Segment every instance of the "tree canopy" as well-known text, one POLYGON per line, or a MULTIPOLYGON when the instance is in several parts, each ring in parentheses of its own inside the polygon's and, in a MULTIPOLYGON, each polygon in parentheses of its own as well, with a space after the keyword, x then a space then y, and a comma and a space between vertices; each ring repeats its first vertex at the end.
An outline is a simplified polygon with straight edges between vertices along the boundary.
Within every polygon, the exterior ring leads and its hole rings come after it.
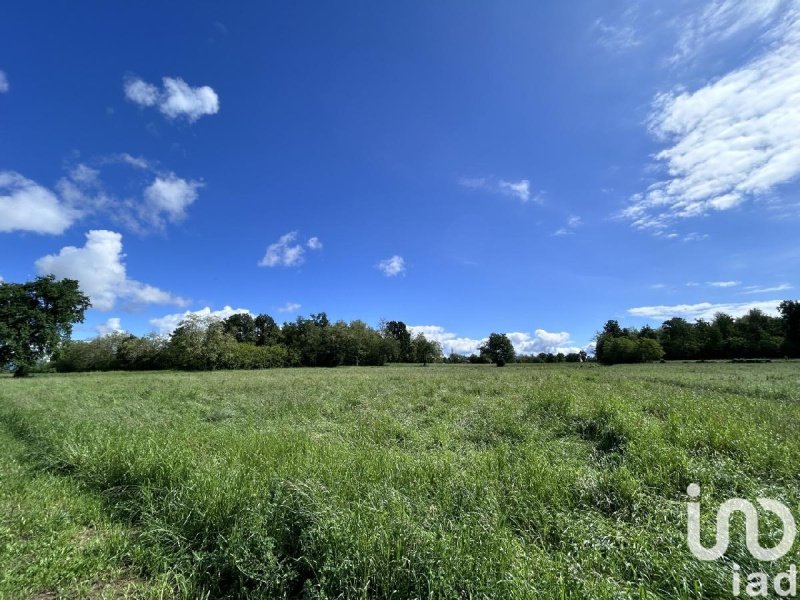
POLYGON ((73 323, 83 322, 85 312, 91 305, 88 297, 80 291, 78 281, 70 279, 56 280, 53 275, 36 278, 33 282, 21 283, 0 283, 0 366, 13 369, 15 376, 25 376, 36 362, 48 356, 65 340, 71 335, 73 323))
POLYGON ((510 362, 514 362, 516 357, 515 350, 511 341, 505 334, 497 333, 491 333, 486 343, 479 349, 481 354, 499 367, 501 367, 510 362))

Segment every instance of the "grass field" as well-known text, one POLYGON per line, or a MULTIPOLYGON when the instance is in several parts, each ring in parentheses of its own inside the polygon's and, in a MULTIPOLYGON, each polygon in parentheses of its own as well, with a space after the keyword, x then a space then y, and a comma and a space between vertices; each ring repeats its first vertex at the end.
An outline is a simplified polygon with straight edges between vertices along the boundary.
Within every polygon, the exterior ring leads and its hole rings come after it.
MULTIPOLYGON (((712 522, 715 505, 731 497, 770 497, 800 507, 800 363, 766 364, 663 364, 606 368, 593 365, 455 366, 316 369, 197 373, 120 373, 38 376, 29 380, 0 379, 0 598, 112 597, 395 598, 730 598, 732 560, 745 571, 778 570, 800 561, 798 545, 776 565, 758 565, 736 532, 725 560, 704 563, 693 558, 686 547, 686 486, 695 481, 703 487, 704 519, 712 522)), ((781 532, 771 519, 761 526, 764 545, 781 532)))

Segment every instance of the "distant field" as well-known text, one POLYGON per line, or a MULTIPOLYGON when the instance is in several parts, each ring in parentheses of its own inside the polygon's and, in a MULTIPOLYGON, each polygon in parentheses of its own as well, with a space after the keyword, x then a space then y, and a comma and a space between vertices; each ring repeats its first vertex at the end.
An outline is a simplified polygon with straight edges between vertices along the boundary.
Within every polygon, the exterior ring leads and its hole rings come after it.
MULTIPOLYGON (((193 373, 116 373, 40 376, 27 380, 0 379, 0 598, 110 597, 393 598, 730 598, 731 560, 748 572, 761 570, 736 533, 726 560, 706 563, 693 559, 686 546, 686 486, 698 481, 712 506, 733 496, 776 498, 797 509, 800 503, 800 364, 778 362, 770 364, 664 364, 633 366, 559 365, 388 367, 193 373)), ((770 571, 800 562, 799 544, 770 571)), ((763 521, 764 544, 776 522, 763 521)))

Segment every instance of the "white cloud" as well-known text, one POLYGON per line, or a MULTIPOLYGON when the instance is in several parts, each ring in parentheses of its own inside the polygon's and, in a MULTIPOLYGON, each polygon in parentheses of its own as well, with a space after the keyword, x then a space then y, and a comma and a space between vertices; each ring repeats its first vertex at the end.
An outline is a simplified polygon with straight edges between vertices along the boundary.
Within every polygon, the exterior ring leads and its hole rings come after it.
MULTIPOLYGON (((579 352, 582 348, 575 345, 568 332, 549 332, 543 329, 537 329, 533 334, 522 332, 514 332, 506 333, 518 354, 559 353, 579 352)), ((479 353, 479 347, 486 342, 488 338, 477 339, 466 337, 460 337, 454 333, 446 331, 443 327, 435 325, 424 325, 422 326, 409 326, 409 331, 414 335, 421 333, 428 339, 440 342, 446 355, 452 352, 466 355, 479 353)))
POLYGON ((185 305, 186 301, 150 285, 128 278, 123 258, 121 234, 106 230, 91 230, 86 235, 86 244, 82 247, 66 246, 57 254, 44 256, 34 263, 39 274, 52 274, 59 278, 69 278, 78 280, 82 291, 89 296, 94 308, 103 311, 112 310, 119 300, 129 301, 135 304, 151 303, 185 305))
POLYGON ((137 157, 133 156, 128 153, 122 153, 113 157, 113 159, 118 161, 129 165, 135 167, 142 169, 149 169, 150 165, 149 161, 142 157, 137 157))
POLYGON ((143 106, 153 106, 158 102, 159 96, 159 89, 154 85, 147 83, 140 79, 132 79, 126 81, 124 85, 125 94, 127 99, 143 106))
POLYGON ((387 259, 381 260, 376 267, 387 277, 393 277, 403 273, 406 271, 405 261, 400 255, 395 255, 387 259))
POLYGON ((543 352, 556 354, 560 352, 566 354, 572 352, 578 352, 582 349, 574 344, 568 332, 549 332, 543 329, 536 329, 533 335, 522 332, 512 332, 506 334, 512 342, 517 352, 523 354, 537 354, 543 352))
POLYGON ((179 177, 172 172, 158 170, 145 159, 124 153, 104 158, 96 162, 101 165, 120 165, 130 167, 137 171, 131 179, 131 187, 139 190, 140 197, 119 198, 107 190, 101 176, 101 171, 81 163, 70 169, 67 175, 59 180, 56 187, 61 198, 67 205, 73 207, 84 215, 101 212, 107 213, 113 220, 137 232, 143 232, 151 227, 163 228, 166 223, 175 223, 185 218, 187 209, 198 197, 198 190, 203 186, 202 182, 179 177), (146 181, 138 171, 143 171, 150 176, 146 181), (150 182, 145 186, 144 181, 150 182))
POLYGON ((197 191, 203 184, 196 181, 188 181, 178 177, 171 173, 157 176, 144 191, 145 204, 143 208, 147 219, 159 226, 163 225, 164 217, 171 222, 179 221, 185 217, 187 207, 197 199, 197 191))
POLYGON ((778 285, 769 287, 757 286, 749 286, 741 293, 746 294, 753 294, 770 293, 784 291, 788 290, 793 289, 792 285, 787 283, 783 283, 778 285))
POLYGON ((15 172, 3 171, 0 175, 0 232, 29 231, 38 233, 61 234, 80 216, 79 212, 59 199, 52 191, 15 172))
POLYGON ((608 49, 619 51, 631 49, 641 44, 637 31, 630 25, 614 25, 606 23, 603 19, 597 19, 594 24, 593 28, 597 35, 597 42, 602 46, 608 49))
POLYGON ((677 62, 696 56, 705 46, 727 40, 748 29, 758 25, 768 25, 778 16, 783 0, 712 0, 702 11, 691 16, 679 24, 680 34, 672 61, 677 62))
POLYGON ((98 336, 105 336, 114 333, 124 333, 125 331, 121 326, 121 319, 117 317, 108 318, 105 323, 100 324, 95 327, 98 336))
POLYGON ((277 307, 278 312, 285 313, 293 313, 299 311, 301 307, 301 304, 291 302, 287 302, 286 304, 278 308, 277 307))
POLYGON ((124 85, 125 94, 127 99, 141 106, 150 107, 157 106, 161 113, 171 119, 182 117, 191 122, 198 120, 201 116, 216 114, 219 110, 219 97, 210 86, 191 87, 181 78, 163 77, 163 89, 137 78, 127 79, 124 85))
POLYGON ((777 307, 781 301, 777 300, 741 303, 716 303, 704 302, 693 304, 665 305, 636 307, 626 311, 632 316, 655 320, 665 320, 675 317, 682 317, 688 319, 712 319, 717 312, 722 312, 735 317, 742 316, 754 308, 759 309, 766 313, 774 316, 778 314, 777 307))
POLYGON ((250 310, 242 308, 235 309, 227 305, 223 308, 218 310, 212 310, 209 306, 196 311, 188 311, 181 313, 175 313, 166 315, 162 317, 150 319, 149 324, 154 327, 158 334, 165 335, 172 333, 182 320, 191 315, 194 315, 203 318, 210 318, 225 319, 234 314, 253 314, 250 310))
POLYGON ((507 194, 517 198, 525 203, 530 199, 531 195, 530 184, 529 180, 525 179, 515 182, 510 182, 501 180, 498 185, 500 190, 507 194))
POLYGON ((8 81, 7 75, 4 71, 0 70, 0 93, 5 93, 9 91, 10 87, 8 81))
POLYGON ((553 235, 558 236, 564 236, 573 234, 575 230, 582 224, 582 219, 578 216, 570 216, 567 221, 566 225, 562 227, 555 231, 553 235))
POLYGON ((708 285, 712 287, 723 288, 727 288, 739 286, 741 283, 741 281, 714 281, 712 282, 707 282, 707 286, 708 285))
POLYGON ((480 190, 496 194, 500 194, 513 197, 523 202, 527 202, 531 200, 541 203, 541 195, 533 196, 529 180, 523 179, 516 181, 496 180, 483 177, 475 178, 460 178, 458 181, 459 185, 466 188, 480 190))
POLYGON ((321 250, 323 246, 322 242, 320 241, 318 237, 310 237, 307 242, 307 247, 312 250, 321 250))
MULTIPOLYGON (((663 230, 675 221, 733 209, 752 199, 763 198, 778 186, 796 178, 800 172, 800 113, 797 108, 800 91, 800 3, 793 1, 780 26, 771 31, 776 42, 749 63, 692 92, 679 90, 656 96, 650 122, 651 132, 670 145, 655 156, 668 170, 667 178, 652 185, 644 192, 633 196, 630 206, 621 213, 637 228, 663 230)), ((717 6, 727 15, 734 3, 717 1, 717 6)), ((754 2, 770 13, 769 2, 754 2)), ((735 22, 726 17, 719 22, 735 22)), ((736 3, 746 7, 752 3, 736 3)))
POLYGON ((277 242, 269 245, 263 258, 259 261, 258 265, 264 267, 268 267, 285 266, 283 267, 297 266, 303 263, 305 251, 302 245, 296 243, 297 237, 297 231, 293 231, 281 236, 277 242))

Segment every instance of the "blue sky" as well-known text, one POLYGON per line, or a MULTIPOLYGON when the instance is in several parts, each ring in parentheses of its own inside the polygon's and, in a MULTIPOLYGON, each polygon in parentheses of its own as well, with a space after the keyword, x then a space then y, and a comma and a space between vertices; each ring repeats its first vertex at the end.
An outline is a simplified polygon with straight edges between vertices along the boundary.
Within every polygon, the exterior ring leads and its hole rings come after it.
POLYGON ((83 337, 111 329, 168 331, 186 310, 225 314, 226 308, 270 313, 280 321, 324 310, 334 319, 401 319, 457 350, 467 351, 491 331, 511 332, 518 350, 530 352, 583 347, 607 318, 638 326, 674 315, 697 318, 721 308, 737 315, 754 305, 771 311, 778 300, 795 296, 800 255, 796 232, 800 221, 800 2, 793 0, 645 2, 575 2, 119 3, 18 2, 5 5, 0 23, 0 277, 15 282, 46 272, 78 278, 95 303, 75 335, 83 337))

